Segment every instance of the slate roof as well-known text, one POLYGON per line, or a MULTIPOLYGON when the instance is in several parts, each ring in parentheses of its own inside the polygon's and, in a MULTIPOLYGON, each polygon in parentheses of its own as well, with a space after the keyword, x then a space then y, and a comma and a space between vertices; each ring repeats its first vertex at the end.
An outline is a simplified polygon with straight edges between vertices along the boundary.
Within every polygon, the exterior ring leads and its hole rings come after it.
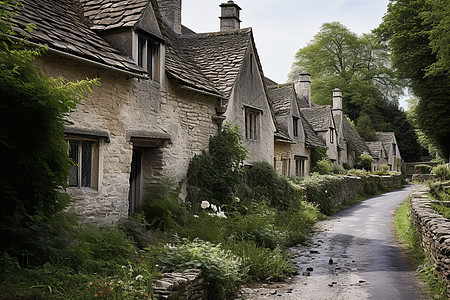
POLYGON ((282 84, 280 85, 276 85, 268 86, 269 95, 274 109, 275 116, 286 116, 291 114, 291 101, 296 93, 292 84, 282 84))
POLYGON ((144 10, 149 4, 149 0, 79 0, 84 12, 84 16, 89 19, 91 24, 90 28, 93 30, 105 30, 129 26, 134 26, 139 20, 144 10))
POLYGON ((376 139, 379 141, 383 142, 383 144, 390 144, 395 143, 395 133, 393 132, 376 132, 376 139))
POLYGON ((383 143, 380 141, 375 141, 371 142, 366 142, 367 145, 370 151, 371 156, 374 158, 380 158, 379 155, 381 150, 383 150, 385 154, 386 153, 387 153, 384 148, 383 143))
POLYGON ((298 97, 297 100, 298 106, 301 108, 309 108, 309 104, 306 98, 307 97, 302 96, 300 97, 298 97))
POLYGON ((131 59, 121 56, 120 52, 114 48, 89 28, 83 21, 81 15, 77 12, 77 8, 72 1, 60 0, 22 0, 23 7, 18 9, 19 14, 13 16, 12 21, 16 24, 15 31, 21 33, 25 33, 23 29, 30 23, 34 23, 37 28, 30 34, 26 33, 29 37, 30 42, 47 45, 49 49, 58 51, 94 62, 99 63, 105 66, 141 75, 147 74, 144 70, 136 65, 131 59))
POLYGON ((310 123, 308 122, 302 113, 301 114, 301 119, 305 133, 305 143, 308 147, 313 148, 321 147, 323 148, 327 148, 326 144, 318 137, 310 123))
POLYGON ((317 107, 305 108, 299 108, 306 119, 311 125, 315 132, 328 131, 330 127, 335 125, 332 125, 334 121, 332 117, 331 111, 329 106, 315 106, 317 107))
POLYGON ((357 156, 358 156, 364 153, 370 153, 370 150, 368 146, 362 139, 356 130, 353 126, 347 119, 344 115, 343 122, 343 136, 351 148, 355 150, 357 156))
POLYGON ((250 27, 244 29, 222 32, 194 34, 184 34, 171 39, 173 46, 168 52, 167 58, 168 62, 166 66, 169 73, 173 76, 181 80, 206 90, 215 90, 220 92, 225 98, 229 98, 232 89, 237 78, 247 51, 252 41, 252 31, 250 27))

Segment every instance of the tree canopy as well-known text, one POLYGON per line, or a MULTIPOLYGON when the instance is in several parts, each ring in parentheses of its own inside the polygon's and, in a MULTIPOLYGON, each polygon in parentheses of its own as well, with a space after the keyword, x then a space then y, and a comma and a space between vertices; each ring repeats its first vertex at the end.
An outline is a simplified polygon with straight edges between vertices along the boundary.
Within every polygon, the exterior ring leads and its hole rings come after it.
POLYGON ((450 155, 450 56, 450 7, 447 0, 391 0, 386 14, 381 25, 377 30, 384 39, 388 41, 392 54, 393 66, 398 69, 399 75, 408 80, 414 94, 419 100, 415 108, 415 119, 420 130, 427 136, 427 140, 437 146, 445 156, 450 155))
POLYGON ((337 22, 323 24, 320 30, 314 37, 310 44, 298 51, 290 75, 290 79, 295 81, 299 73, 305 70, 311 74, 311 93, 313 102, 319 104, 332 104, 331 91, 336 87, 340 88, 343 94, 343 110, 355 122, 356 128, 361 137, 366 140, 374 140, 376 131, 394 131, 399 141, 400 150, 404 159, 408 161, 419 160, 420 148, 417 142, 412 123, 408 121, 405 114, 398 107, 398 100, 405 85, 404 81, 397 78, 391 64, 387 45, 374 32, 360 36, 352 32, 343 25, 337 22), (403 134, 395 122, 402 124, 402 130, 408 133, 403 134))

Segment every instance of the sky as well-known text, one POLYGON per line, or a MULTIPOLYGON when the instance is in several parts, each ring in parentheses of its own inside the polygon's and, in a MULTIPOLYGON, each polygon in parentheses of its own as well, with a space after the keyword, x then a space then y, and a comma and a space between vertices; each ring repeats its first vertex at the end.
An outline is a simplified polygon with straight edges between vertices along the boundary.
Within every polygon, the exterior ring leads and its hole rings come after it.
MULTIPOLYGON (((380 24, 387 8, 388 0, 234 0, 242 9, 240 13, 241 28, 252 27, 257 49, 264 71, 264 75, 279 83, 287 82, 287 76, 291 68, 296 52, 307 45, 319 31, 322 23, 337 21, 343 24, 351 31, 358 34, 368 33, 380 24)), ((220 4, 228 0, 182 0, 182 24, 198 33, 219 31, 220 4)))

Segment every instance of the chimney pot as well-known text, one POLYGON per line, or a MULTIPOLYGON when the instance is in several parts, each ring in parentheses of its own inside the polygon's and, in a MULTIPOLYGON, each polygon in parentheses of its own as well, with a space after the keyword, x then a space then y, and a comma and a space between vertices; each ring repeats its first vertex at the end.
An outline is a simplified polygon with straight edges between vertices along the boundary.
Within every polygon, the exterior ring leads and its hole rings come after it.
POLYGON ((333 91, 333 107, 332 105, 333 110, 342 110, 342 93, 340 89, 339 88, 335 88, 333 91))
POLYGON ((221 9, 220 24, 220 31, 229 31, 233 30, 240 29, 240 24, 241 20, 239 19, 239 15, 241 8, 236 4, 232 1, 231 0, 226 3, 224 3, 220 4, 221 9))
POLYGON ((298 79, 295 83, 294 85, 296 93, 298 98, 304 97, 308 103, 309 107, 311 107, 311 85, 310 74, 305 71, 302 71, 299 75, 298 79))

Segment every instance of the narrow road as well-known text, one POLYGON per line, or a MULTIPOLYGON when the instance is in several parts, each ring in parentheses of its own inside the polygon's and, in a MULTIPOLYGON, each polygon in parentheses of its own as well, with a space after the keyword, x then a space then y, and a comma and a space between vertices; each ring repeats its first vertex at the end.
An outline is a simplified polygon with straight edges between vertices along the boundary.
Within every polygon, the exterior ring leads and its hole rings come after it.
POLYGON ((325 220, 316 224, 312 237, 308 244, 292 248, 293 263, 297 266, 299 274, 286 283, 278 284, 267 284, 242 289, 241 299, 334 299, 376 299, 415 300, 430 299, 424 291, 422 283, 417 279, 413 269, 397 243, 394 228, 394 211, 407 197, 410 191, 410 187, 404 189, 388 193, 368 199, 325 220))

